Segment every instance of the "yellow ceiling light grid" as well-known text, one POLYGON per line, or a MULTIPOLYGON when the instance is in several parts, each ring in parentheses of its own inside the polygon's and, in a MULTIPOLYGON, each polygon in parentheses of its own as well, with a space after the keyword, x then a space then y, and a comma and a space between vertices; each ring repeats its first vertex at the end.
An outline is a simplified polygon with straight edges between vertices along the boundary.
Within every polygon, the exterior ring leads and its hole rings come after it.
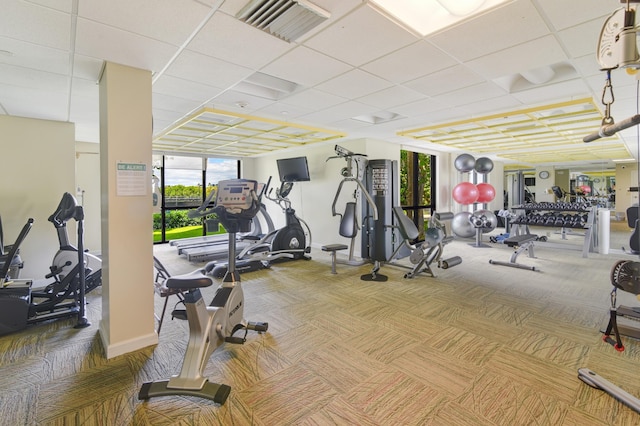
POLYGON ((298 147, 313 143, 345 137, 345 133, 238 113, 219 110, 205 107, 201 109, 155 137, 153 141, 153 149, 157 151, 175 151, 212 156, 218 155, 223 156, 248 157, 288 148, 298 147))
POLYGON ((471 151, 480 154, 492 154, 510 160, 523 161, 530 164, 565 161, 579 161, 630 157, 629 153, 623 142, 616 136, 604 139, 604 143, 591 146, 583 142, 582 137, 599 129, 602 123, 602 114, 591 98, 585 98, 576 100, 463 120, 401 131, 396 134, 449 147, 455 149, 471 151))

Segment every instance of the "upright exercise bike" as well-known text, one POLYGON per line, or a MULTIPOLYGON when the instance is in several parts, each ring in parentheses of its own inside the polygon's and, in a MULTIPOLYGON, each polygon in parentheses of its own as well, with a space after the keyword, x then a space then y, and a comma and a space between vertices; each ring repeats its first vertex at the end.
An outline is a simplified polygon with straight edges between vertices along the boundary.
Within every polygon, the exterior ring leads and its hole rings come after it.
POLYGON ((210 305, 205 307, 200 288, 212 286, 214 280, 201 269, 184 275, 169 277, 165 283, 168 288, 184 292, 184 300, 185 310, 174 310, 172 317, 188 320, 190 335, 180 374, 168 380, 144 383, 139 393, 139 399, 144 400, 157 396, 180 395, 195 396, 212 400, 223 405, 232 389, 227 385, 213 383, 203 376, 205 366, 213 352, 225 342, 240 344, 245 342, 248 329, 261 333, 267 331, 268 323, 246 321, 243 316, 244 299, 239 272, 235 268, 236 252, 235 241, 237 232, 248 232, 252 219, 260 209, 260 203, 256 194, 257 182, 252 180, 237 179, 218 182, 218 193, 214 210, 222 224, 229 231, 229 247, 228 270, 210 305), (234 337, 235 332, 245 330, 244 337, 234 337))

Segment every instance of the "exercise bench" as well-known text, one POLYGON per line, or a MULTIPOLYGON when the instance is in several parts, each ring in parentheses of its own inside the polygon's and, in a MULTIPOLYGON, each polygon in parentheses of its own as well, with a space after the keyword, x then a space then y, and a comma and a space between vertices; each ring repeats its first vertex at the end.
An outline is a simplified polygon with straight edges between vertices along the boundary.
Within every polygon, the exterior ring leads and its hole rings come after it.
POLYGON ((503 243, 514 249, 509 262, 489 260, 489 263, 503 266, 507 266, 534 271, 538 270, 533 266, 529 266, 521 264, 517 262, 517 257, 526 250, 530 258, 534 258, 534 243, 539 237, 535 234, 522 234, 510 237, 503 240, 503 243))

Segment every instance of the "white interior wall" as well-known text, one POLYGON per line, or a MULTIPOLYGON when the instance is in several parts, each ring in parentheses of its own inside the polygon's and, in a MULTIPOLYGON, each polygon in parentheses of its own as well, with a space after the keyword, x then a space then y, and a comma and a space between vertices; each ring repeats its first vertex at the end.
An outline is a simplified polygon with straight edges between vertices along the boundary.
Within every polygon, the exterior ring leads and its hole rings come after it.
POLYGON ((626 209, 632 205, 639 202, 639 192, 629 190, 630 188, 638 186, 638 167, 636 163, 624 163, 616 165, 616 204, 615 208, 616 212, 621 212, 626 214, 626 209))
POLYGON ((83 207, 85 218, 84 248, 97 255, 101 252, 101 237, 100 226, 101 216, 100 171, 100 157, 99 155, 100 145, 95 143, 80 142, 76 142, 76 174, 75 176, 76 188, 75 194, 78 201, 83 207))
MULTIPOLYGON (((302 149, 273 154, 255 159, 255 169, 259 173, 252 176, 259 181, 266 182, 271 176, 271 186, 273 193, 280 185, 276 159, 289 158, 299 156, 306 156, 311 180, 307 182, 301 182, 295 183, 291 192, 288 196, 297 215, 303 219, 310 227, 312 236, 312 246, 317 247, 335 241, 338 237, 337 221, 332 218, 330 208, 339 180, 339 171, 344 161, 340 160, 325 161, 334 154, 334 144, 316 144, 302 149)), ((265 204, 277 229, 285 225, 285 216, 280 207, 271 201, 265 200, 265 204)))
MULTIPOLYGON (((20 278, 44 279, 45 274, 50 272, 49 267, 59 246, 55 229, 48 219, 58 206, 64 192, 74 194, 75 172, 75 127, 73 123, 34 119, 0 115, 0 135, 2 135, 3 163, 2 168, 4 179, 0 179, 0 211, 4 230, 5 244, 12 243, 29 217, 34 218, 34 225, 21 247, 20 255, 25 264, 20 278)), ((76 224, 70 223, 68 227, 71 241, 75 241, 76 224)))

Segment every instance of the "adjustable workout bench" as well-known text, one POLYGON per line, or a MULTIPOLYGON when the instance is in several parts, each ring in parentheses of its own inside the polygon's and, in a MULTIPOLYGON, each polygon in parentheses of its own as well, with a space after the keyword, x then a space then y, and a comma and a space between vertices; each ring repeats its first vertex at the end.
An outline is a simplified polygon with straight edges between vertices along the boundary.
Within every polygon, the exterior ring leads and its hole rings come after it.
POLYGON ((517 258, 522 252, 527 251, 530 258, 534 258, 534 243, 538 237, 536 234, 523 234, 510 237, 504 240, 503 243, 515 249, 511 256, 509 262, 489 260, 489 263, 504 266, 514 267, 527 270, 536 271, 535 266, 529 266, 517 263, 517 258))

